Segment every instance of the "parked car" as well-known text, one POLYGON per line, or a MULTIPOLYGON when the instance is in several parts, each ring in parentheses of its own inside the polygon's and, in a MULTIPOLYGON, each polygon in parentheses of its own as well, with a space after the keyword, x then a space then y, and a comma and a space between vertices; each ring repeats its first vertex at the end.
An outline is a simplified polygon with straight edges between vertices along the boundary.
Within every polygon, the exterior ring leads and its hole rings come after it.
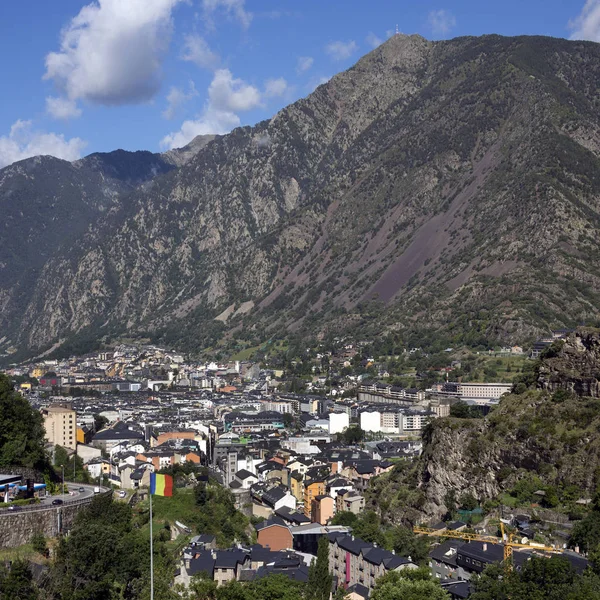
POLYGON ((61 505, 63 504, 63 500, 58 498, 52 501, 52 505, 61 505))
POLYGON ((85 488, 83 487, 79 487, 78 491, 81 493, 84 493, 85 492, 85 488))
POLYGON ((126 492, 122 490, 121 492, 120 490, 118 494, 120 498, 125 498, 127 494, 126 492))
POLYGON ((100 487, 96 486, 95 488, 94 486, 94 494, 96 494, 100 493, 100 487))
POLYGON ((19 510, 19 507, 16 505, 10 505, 8 508, 8 510, 14 511, 19 510))

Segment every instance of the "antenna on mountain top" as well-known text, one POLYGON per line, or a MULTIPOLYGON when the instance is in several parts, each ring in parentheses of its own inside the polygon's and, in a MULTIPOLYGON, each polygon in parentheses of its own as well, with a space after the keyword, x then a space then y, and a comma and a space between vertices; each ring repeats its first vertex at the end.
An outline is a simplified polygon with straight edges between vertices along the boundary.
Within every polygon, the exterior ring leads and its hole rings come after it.
POLYGON ((395 33, 397 36, 399 33, 399 29, 398 24, 396 24, 395 33))

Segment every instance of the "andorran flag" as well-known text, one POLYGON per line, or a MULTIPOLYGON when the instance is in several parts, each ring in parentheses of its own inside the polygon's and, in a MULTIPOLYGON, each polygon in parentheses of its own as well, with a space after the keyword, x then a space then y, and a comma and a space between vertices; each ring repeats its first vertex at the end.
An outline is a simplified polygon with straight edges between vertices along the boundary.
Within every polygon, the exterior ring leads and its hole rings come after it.
POLYGON ((155 495, 170 497, 173 495, 173 479, 171 475, 151 473, 150 476, 150 494, 155 495))

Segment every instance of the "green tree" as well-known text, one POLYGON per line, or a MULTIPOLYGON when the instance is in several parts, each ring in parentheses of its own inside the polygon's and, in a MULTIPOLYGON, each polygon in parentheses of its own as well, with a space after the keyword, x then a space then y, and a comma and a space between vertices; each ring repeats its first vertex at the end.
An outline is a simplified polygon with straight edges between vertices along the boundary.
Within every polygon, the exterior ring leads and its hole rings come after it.
POLYGON ((442 589, 438 582, 434 581, 426 573, 427 579, 423 578, 423 572, 420 572, 417 577, 411 576, 410 569, 405 569, 401 571, 390 571, 377 580, 371 596, 371 600, 450 600, 450 596, 442 589))
POLYGON ((349 511, 338 511, 331 521, 331 525, 339 525, 353 527, 357 520, 357 515, 349 511))
POLYGON ((424 536, 418 536, 409 528, 402 526, 397 526, 390 529, 386 532, 386 547, 391 548, 397 554, 404 557, 410 557, 414 563, 420 563, 427 558, 430 548, 430 541, 424 536))
POLYGON ((331 590, 333 578, 329 570, 329 541, 327 537, 323 536, 319 540, 317 555, 316 561, 312 562, 309 569, 309 577, 306 590, 306 600, 328 600, 331 590))
POLYGON ((359 425, 352 425, 344 430, 340 435, 343 441, 347 444, 355 444, 359 443, 363 440, 365 436, 365 432, 361 429, 359 425))
POLYGON ((217 584, 213 579, 209 578, 208 573, 202 572, 193 576, 190 582, 188 594, 187 596, 189 600, 216 600, 217 584))
POLYGON ((41 414, 32 408, 28 401, 13 390, 11 381, 4 375, 0 373, 0 467, 14 465, 39 468, 44 471, 47 463, 44 448, 45 432, 41 414))
POLYGON ((32 536, 31 541, 32 546, 34 551, 45 556, 47 552, 47 543, 45 538, 43 534, 38 532, 32 536))
MULTIPOLYGON (((249 585, 248 597, 253 599, 268 600, 303 600, 304 585, 299 582, 292 580, 284 574, 273 574, 254 581, 249 585)), ((329 595, 323 597, 328 599, 329 595)))
POLYGON ((4 567, 0 567, 0 600, 36 600, 39 596, 37 589, 33 582, 31 570, 28 564, 23 560, 17 559, 11 563, 9 570, 4 567))

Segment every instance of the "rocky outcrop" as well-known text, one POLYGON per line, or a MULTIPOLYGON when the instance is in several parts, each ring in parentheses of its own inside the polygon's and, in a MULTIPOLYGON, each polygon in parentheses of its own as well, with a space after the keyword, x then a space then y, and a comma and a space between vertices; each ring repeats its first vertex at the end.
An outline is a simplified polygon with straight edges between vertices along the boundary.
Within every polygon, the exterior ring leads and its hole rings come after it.
POLYGON ((539 369, 538 384, 541 388, 552 392, 561 390, 581 396, 600 398, 600 329, 581 329, 569 335, 567 339, 556 343, 545 352, 544 359, 539 369))
POLYGON ((534 474, 546 485, 562 487, 575 486, 583 496, 592 495, 600 483, 600 403, 596 394, 600 367, 600 330, 581 329, 571 334, 563 343, 553 345, 542 357, 538 370, 538 389, 531 389, 522 394, 504 397, 486 419, 468 419, 446 418, 434 420, 425 431, 423 452, 412 474, 401 471, 382 476, 376 486, 374 504, 378 509, 385 505, 385 517, 391 520, 418 522, 438 519, 447 513, 449 498, 456 500, 467 493, 482 502, 497 499, 500 493, 512 489, 521 478, 534 474), (557 395, 558 389, 567 393, 557 395), (400 500, 411 497, 408 503, 400 500))

